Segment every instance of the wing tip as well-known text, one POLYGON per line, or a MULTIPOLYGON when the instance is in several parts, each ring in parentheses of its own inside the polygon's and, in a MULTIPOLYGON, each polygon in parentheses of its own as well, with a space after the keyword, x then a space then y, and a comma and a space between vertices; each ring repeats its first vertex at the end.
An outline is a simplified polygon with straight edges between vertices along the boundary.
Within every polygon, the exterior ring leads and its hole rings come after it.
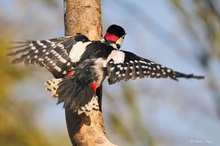
POLYGON ((205 79, 205 76, 199 75, 190 74, 186 74, 178 72, 176 72, 176 76, 177 78, 181 78, 194 79, 205 79))

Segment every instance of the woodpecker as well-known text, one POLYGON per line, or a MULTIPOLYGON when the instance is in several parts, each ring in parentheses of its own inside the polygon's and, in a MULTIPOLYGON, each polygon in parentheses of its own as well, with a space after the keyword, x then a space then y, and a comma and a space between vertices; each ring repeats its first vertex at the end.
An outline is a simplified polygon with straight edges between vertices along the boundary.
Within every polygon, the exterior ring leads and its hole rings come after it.
POLYGON ((65 77, 67 73, 75 68, 76 64, 79 60, 82 60, 81 57, 88 48, 92 48, 89 46, 94 46, 94 44, 99 44, 103 43, 111 46, 116 49, 119 49, 123 41, 125 34, 125 30, 120 26, 113 24, 107 30, 103 38, 99 41, 92 41, 88 39, 85 35, 79 33, 74 36, 68 36, 62 37, 46 40, 37 41, 31 40, 29 41, 17 42, 16 46, 9 48, 13 51, 7 55, 10 56, 17 56, 11 63, 17 63, 24 62, 25 65, 31 64, 46 68, 52 73, 55 78, 60 78, 65 77))
POLYGON ((159 64, 155 62, 138 56, 133 53, 126 51, 116 49, 110 46, 106 46, 105 44, 94 44, 94 47, 91 46, 92 52, 88 49, 84 53, 81 58, 84 61, 79 61, 77 66, 74 71, 69 74, 70 75, 61 79, 54 79, 46 81, 46 85, 49 90, 52 88, 54 89, 51 95, 58 96, 58 102, 64 102, 64 107, 75 112, 78 112, 78 114, 84 113, 87 115, 89 115, 91 111, 98 110, 97 105, 93 102, 95 101, 94 96, 96 94, 96 90, 102 83, 107 76, 108 80, 108 84, 113 84, 122 80, 126 81, 129 80, 133 80, 137 78, 170 78, 177 81, 179 77, 180 78, 186 78, 203 79, 203 76, 198 76, 191 74, 185 74, 159 64))
MULTIPOLYGON (((121 26, 113 24, 107 30, 105 34, 101 40, 93 41, 89 40, 85 35, 78 33, 74 36, 69 36, 57 38, 46 40, 37 41, 33 40, 20 42, 17 42, 16 46, 9 48, 13 51, 7 55, 10 56, 17 56, 12 62, 13 64, 24 62, 25 65, 33 64, 41 67, 45 67, 47 69, 52 73, 55 78, 61 78, 51 82, 47 82, 47 85, 51 85, 46 89, 50 91, 54 97, 58 96, 56 95, 57 86, 53 86, 53 84, 56 85, 60 82, 63 77, 73 75, 71 74, 77 65, 79 59, 81 62, 87 58, 83 55, 85 51, 87 52, 87 57, 93 47, 99 47, 95 45, 104 44, 107 46, 111 46, 111 48, 118 49, 121 47, 124 38, 126 34, 124 29, 121 26), (89 52, 85 50, 89 49, 89 52), (84 56, 83 58, 82 60, 82 56, 84 56)), ((97 97, 94 98, 94 102, 97 106, 97 97)), ((89 58, 93 58, 90 55, 89 58)), ((61 99, 63 98, 58 98, 61 99)))
POLYGON ((12 61, 15 63, 23 62, 26 64, 34 64, 46 67, 57 79, 48 80, 46 83, 47 89, 51 91, 53 96, 58 96, 58 103, 64 102, 64 108, 78 113, 79 114, 86 113, 84 114, 89 115, 91 111, 98 110, 99 108, 96 94, 96 90, 102 83, 107 76, 109 84, 113 84, 122 80, 126 81, 131 79, 151 77, 152 78, 170 78, 176 80, 179 78, 190 78, 201 79, 205 77, 201 76, 196 76, 192 74, 186 74, 178 72, 152 61, 145 59, 127 51, 119 50, 121 46, 126 33, 122 27, 115 25, 113 25, 108 28, 106 33, 101 41, 91 41, 85 36, 81 34, 71 37, 66 37, 55 39, 39 41, 34 41, 23 43, 20 46, 12 48, 16 50, 16 51, 9 54, 19 56, 12 61))

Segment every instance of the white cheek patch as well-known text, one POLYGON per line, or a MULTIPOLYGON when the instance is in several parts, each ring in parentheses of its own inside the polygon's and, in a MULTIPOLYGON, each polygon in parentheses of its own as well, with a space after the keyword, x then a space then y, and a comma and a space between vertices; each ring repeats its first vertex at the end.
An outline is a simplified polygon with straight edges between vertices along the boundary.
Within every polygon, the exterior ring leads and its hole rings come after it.
POLYGON ((119 44, 121 46, 123 42, 124 38, 122 37, 120 37, 116 42, 116 44, 119 44))
POLYGON ((70 59, 71 57, 72 62, 76 62, 79 61, 81 56, 84 52, 86 48, 86 46, 90 44, 92 42, 80 42, 82 41, 78 42, 74 45, 73 46, 69 54, 70 59))
POLYGON ((114 64, 123 63, 124 63, 125 55, 125 53, 121 51, 115 50, 114 49, 108 57, 107 60, 108 63, 111 59, 114 61, 114 64))

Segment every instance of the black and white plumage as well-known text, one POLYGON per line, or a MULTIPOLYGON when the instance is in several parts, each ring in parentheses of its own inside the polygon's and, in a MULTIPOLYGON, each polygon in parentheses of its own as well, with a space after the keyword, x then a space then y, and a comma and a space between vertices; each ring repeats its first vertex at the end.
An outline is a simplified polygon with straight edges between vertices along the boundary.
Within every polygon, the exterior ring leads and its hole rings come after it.
MULTIPOLYGON (((89 115, 91 111, 95 111, 99 110, 98 99, 96 95, 96 89, 100 86, 103 81, 105 77, 105 72, 103 69, 103 62, 101 59, 95 60, 97 59, 90 59, 84 61, 77 66, 76 67, 74 71, 74 74, 70 76, 66 76, 66 77, 62 79, 58 85, 56 94, 58 95, 58 103, 64 102, 64 108, 78 113, 79 114, 84 113, 87 115, 89 115)), ((60 79, 55 79, 58 80, 60 79)))
POLYGON ((15 63, 23 62, 26 64, 33 64, 45 67, 53 74, 55 78, 61 78, 59 79, 53 79, 46 82, 47 89, 51 91, 52 96, 58 96, 58 103, 64 102, 64 107, 68 110, 89 115, 92 110, 99 110, 98 101, 96 94, 96 90, 107 76, 109 84, 113 84, 122 80, 126 81, 132 79, 149 77, 152 78, 170 78, 176 80, 179 78, 191 78, 200 79, 204 77, 200 76, 196 76, 192 74, 186 74, 178 72, 149 60, 138 56, 130 52, 118 50, 122 44, 125 34, 124 29, 116 25, 111 25, 101 41, 91 41, 85 36, 81 34, 77 34, 76 36, 59 38, 55 39, 39 41, 30 41, 22 43, 18 46, 11 49, 16 50, 8 55, 14 55, 18 57, 12 61, 15 63), (122 30, 113 33, 117 29, 122 30), (73 71, 73 73, 68 73, 73 71))
MULTIPOLYGON (((95 89, 100 86, 107 76, 109 84, 113 84, 122 80, 126 81, 138 78, 147 78, 145 77, 154 78, 170 78, 176 80, 179 78, 188 78, 201 79, 205 77, 201 76, 197 76, 192 74, 186 74, 178 72, 159 64, 144 58, 138 56, 130 52, 118 50, 110 46, 105 46, 105 44, 99 44, 101 45, 94 44, 93 48, 93 52, 86 50, 82 56, 82 59, 87 58, 87 59, 80 61, 76 68, 76 72, 72 75, 72 78, 66 77, 59 82, 56 86, 57 91, 51 94, 58 95, 59 98, 63 98, 59 101, 64 101, 64 106, 65 108, 69 108, 74 111, 78 110, 78 113, 82 113, 82 109, 78 108, 77 109, 73 108, 75 106, 65 106, 66 105, 70 105, 74 103, 75 104, 77 99, 84 95, 86 95, 87 99, 91 100, 96 90, 91 89, 91 85, 95 83, 96 87, 95 89), (72 88, 83 89, 77 92, 72 88), (69 79, 68 83, 64 86, 63 82, 67 82, 69 79), (69 88, 67 93, 67 84, 69 88), (73 95, 71 97, 66 95, 73 95), (81 96, 77 98, 78 95, 82 95, 81 96), (85 81, 85 79, 90 81, 85 81)), ((83 111, 87 116, 91 111, 89 110, 83 111)), ((93 109, 93 104, 89 104, 91 105, 89 109, 93 109)), ((49 89, 50 85, 46 84, 49 89)), ((97 105, 94 105, 94 110, 97 105)), ((88 103, 89 100, 83 104, 88 103)), ((47 82, 53 81, 52 79, 47 82)))
POLYGON ((86 36, 79 33, 74 36, 68 36, 57 38, 47 40, 33 41, 35 40, 21 42, 17 42, 16 46, 9 48, 13 51, 7 56, 17 56, 11 63, 19 63, 24 62, 26 65, 31 64, 46 68, 53 74, 55 78, 61 78, 65 76, 67 72, 74 69, 77 63, 81 58, 81 57, 87 48, 91 48, 91 44, 99 42, 98 44, 106 44, 118 49, 119 49, 124 38, 125 32, 123 28, 117 25, 111 25, 107 30, 103 38, 99 41, 93 41, 89 40, 86 36))
MULTIPOLYGON (((89 59, 98 57, 102 57, 103 50, 110 48, 119 49, 124 40, 125 32, 123 28, 117 25, 111 25, 107 30, 103 38, 99 41, 91 41, 85 36, 81 34, 77 34, 74 36, 69 36, 52 39, 48 40, 34 41, 26 41, 17 43, 17 46, 10 48, 13 51, 7 56, 17 56, 11 63, 17 63, 24 62, 25 65, 31 64, 46 68, 52 73, 55 78, 61 78, 59 79, 46 82, 48 87, 47 90, 51 91, 53 97, 57 97, 58 95, 56 92, 58 87, 58 83, 66 76, 67 76, 69 72, 78 68, 82 65, 80 63, 84 61, 89 58, 89 59), (93 48, 102 48, 102 52, 94 52, 96 51, 101 51, 93 48), (94 55, 88 55, 92 53, 94 55)), ((91 110, 88 101, 86 97, 82 100, 81 108, 78 113, 81 113, 82 110, 91 110), (84 105, 85 109, 82 105, 84 105)), ((63 83, 72 83, 68 85, 73 85, 75 82, 67 82, 70 80, 65 80, 66 82, 63 81, 60 87, 65 87, 63 88, 59 88, 60 93, 62 90, 60 89, 66 89, 67 92, 70 87, 63 83)), ((80 101, 75 103, 81 103, 79 97, 89 90, 85 90, 85 92, 81 94, 71 94, 72 96, 76 95, 76 99, 80 101)), ((91 98, 92 103, 97 103, 97 98, 91 98)), ((59 102, 62 101, 63 96, 59 94, 59 102)), ((69 104, 65 104, 64 107, 69 107, 69 104)), ((108 55, 108 50, 105 54, 105 56, 108 55)))
POLYGON ((124 51, 116 51, 118 56, 121 56, 123 61, 119 62, 115 62, 114 57, 111 58, 107 65, 108 79, 109 84, 113 84, 122 80, 126 81, 131 79, 133 80, 137 78, 147 78, 145 77, 154 78, 170 78, 176 80, 178 80, 178 78, 191 78, 200 79, 204 77, 202 76, 196 76, 192 74, 185 74, 174 70, 164 66, 155 62, 138 56, 130 52, 124 51))
POLYGON ((53 77, 59 78, 64 77, 68 71, 74 69, 74 63, 77 62, 78 58, 77 57, 81 55, 83 52, 87 44, 91 43, 87 37, 81 34, 76 34, 78 35, 72 36, 62 37, 48 40, 34 41, 29 41, 21 42, 16 46, 8 49, 14 50, 13 51, 13 52, 7 55, 10 56, 14 56, 18 57, 16 58, 11 62, 13 63, 17 63, 24 62, 25 65, 31 64, 46 68, 55 76, 53 77))

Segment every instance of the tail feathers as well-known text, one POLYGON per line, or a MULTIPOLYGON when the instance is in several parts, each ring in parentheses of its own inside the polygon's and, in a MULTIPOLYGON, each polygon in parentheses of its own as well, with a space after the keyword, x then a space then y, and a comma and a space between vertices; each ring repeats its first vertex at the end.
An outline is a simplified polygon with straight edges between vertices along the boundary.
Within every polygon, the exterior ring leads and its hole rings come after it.
POLYGON ((48 80, 44 83, 46 87, 46 91, 47 90, 51 92, 51 97, 58 97, 57 91, 58 87, 58 84, 63 80, 61 79, 50 79, 52 80, 48 80))
POLYGON ((177 80, 177 78, 181 78, 194 79, 202 79, 206 78, 203 76, 191 74, 186 74, 179 72, 175 72, 175 74, 174 78, 171 78, 177 80))
POLYGON ((59 88, 57 89, 58 99, 58 104, 62 102, 64 102, 64 108, 65 108, 74 112, 78 112, 78 114, 86 113, 84 114, 88 115, 93 110, 99 110, 98 99, 96 98, 98 98, 93 92, 90 87, 90 80, 85 78, 83 81, 82 78, 78 79, 77 77, 73 76, 71 77, 67 77, 62 80, 63 81, 59 83, 59 88))

